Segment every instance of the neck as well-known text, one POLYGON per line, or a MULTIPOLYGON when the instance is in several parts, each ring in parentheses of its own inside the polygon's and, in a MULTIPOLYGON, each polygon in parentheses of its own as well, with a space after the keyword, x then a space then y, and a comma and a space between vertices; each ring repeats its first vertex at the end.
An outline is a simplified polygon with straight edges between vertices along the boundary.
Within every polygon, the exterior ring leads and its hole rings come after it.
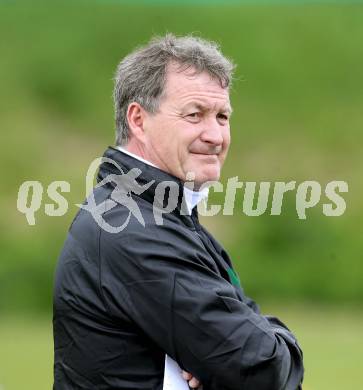
POLYGON ((143 146, 140 142, 136 142, 135 143, 133 139, 129 139, 131 140, 125 145, 120 146, 128 152, 133 154, 143 159, 144 160, 149 162, 155 166, 157 166, 147 152, 143 146))

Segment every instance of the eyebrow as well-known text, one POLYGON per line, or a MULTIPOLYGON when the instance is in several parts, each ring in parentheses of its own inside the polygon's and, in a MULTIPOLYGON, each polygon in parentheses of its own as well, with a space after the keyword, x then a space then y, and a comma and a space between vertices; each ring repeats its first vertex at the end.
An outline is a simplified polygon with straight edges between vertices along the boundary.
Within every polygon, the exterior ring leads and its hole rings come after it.
MULTIPOLYGON (((210 111, 211 109, 211 108, 198 102, 189 102, 191 103, 187 103, 183 108, 183 110, 186 110, 190 108, 195 108, 201 111, 210 111)), ((230 105, 226 107, 224 107, 219 111, 226 113, 232 114, 233 110, 231 106, 230 105)))

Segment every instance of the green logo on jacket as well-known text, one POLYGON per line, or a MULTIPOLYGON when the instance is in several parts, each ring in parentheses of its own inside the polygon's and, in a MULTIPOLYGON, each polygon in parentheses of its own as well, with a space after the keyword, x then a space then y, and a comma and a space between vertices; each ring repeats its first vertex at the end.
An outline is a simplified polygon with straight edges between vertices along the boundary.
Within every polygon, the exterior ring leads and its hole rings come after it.
POLYGON ((239 275, 238 277, 237 273, 231 268, 228 269, 228 273, 230 280, 230 281, 232 284, 232 285, 241 287, 240 282, 239 275))

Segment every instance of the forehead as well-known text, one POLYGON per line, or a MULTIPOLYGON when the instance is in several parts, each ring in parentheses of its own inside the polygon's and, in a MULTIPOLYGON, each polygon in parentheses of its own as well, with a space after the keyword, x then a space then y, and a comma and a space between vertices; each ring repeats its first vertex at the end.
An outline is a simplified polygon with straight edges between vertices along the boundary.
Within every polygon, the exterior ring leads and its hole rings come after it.
POLYGON ((166 79, 166 83, 164 93, 164 99, 172 104, 184 105, 196 103, 197 104, 211 105, 216 106, 220 109, 226 109, 231 110, 228 88, 223 88, 218 80, 211 77, 211 75, 206 72, 197 73, 194 68, 190 68, 182 70, 177 65, 173 64, 167 68, 166 79))

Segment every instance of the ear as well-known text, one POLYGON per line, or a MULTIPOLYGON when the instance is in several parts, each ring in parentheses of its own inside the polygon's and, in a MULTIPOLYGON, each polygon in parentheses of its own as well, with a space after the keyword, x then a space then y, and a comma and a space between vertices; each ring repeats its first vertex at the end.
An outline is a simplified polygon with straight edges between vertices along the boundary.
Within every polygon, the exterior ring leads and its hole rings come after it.
POLYGON ((144 137, 144 121, 146 113, 139 103, 133 102, 129 104, 126 117, 127 117, 128 124, 130 133, 130 138, 135 137, 137 140, 142 141, 144 137))

